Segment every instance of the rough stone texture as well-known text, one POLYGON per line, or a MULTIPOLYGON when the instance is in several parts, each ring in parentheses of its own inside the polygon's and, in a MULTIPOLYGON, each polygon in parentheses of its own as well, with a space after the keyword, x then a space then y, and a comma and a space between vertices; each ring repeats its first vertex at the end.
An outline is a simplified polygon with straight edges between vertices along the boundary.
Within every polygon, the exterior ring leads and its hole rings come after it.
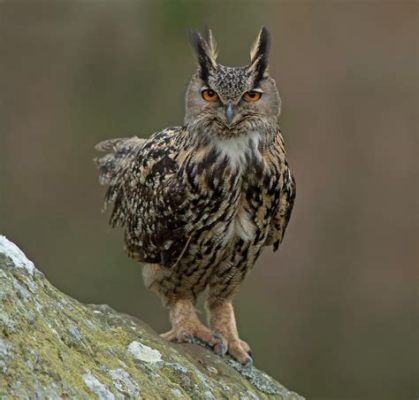
POLYGON ((216 399, 280 399, 295 400, 303 398, 288 390, 268 376, 254 368, 244 368, 229 358, 222 359, 203 347, 193 344, 171 345, 164 341, 142 322, 135 318, 117 312, 107 306, 84 305, 55 289, 26 257, 18 247, 0 235, 0 399, 57 399, 66 398, 89 399, 216 399))

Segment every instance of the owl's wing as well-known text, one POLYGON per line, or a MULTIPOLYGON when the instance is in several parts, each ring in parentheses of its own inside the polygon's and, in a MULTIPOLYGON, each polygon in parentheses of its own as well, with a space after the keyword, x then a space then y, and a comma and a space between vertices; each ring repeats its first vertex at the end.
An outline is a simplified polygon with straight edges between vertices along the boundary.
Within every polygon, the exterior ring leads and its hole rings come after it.
POLYGON ((269 233, 265 245, 273 245, 274 251, 278 249, 279 245, 282 241, 290 218, 294 203, 296 192, 296 182, 287 165, 285 165, 285 169, 282 173, 282 189, 279 196, 279 205, 277 211, 272 220, 269 233))
POLYGON ((95 160, 99 168, 99 179, 101 184, 108 185, 105 201, 105 205, 114 204, 110 219, 111 227, 119 226, 125 228, 125 242, 128 254, 139 261, 161 264, 167 266, 173 265, 181 253, 186 244, 187 240, 184 228, 185 223, 183 219, 185 203, 184 188, 177 178, 178 165, 175 159, 178 150, 176 138, 183 128, 178 127, 166 129, 153 135, 148 139, 140 139, 136 137, 124 139, 113 139, 102 142, 95 146, 97 150, 109 153, 95 160))

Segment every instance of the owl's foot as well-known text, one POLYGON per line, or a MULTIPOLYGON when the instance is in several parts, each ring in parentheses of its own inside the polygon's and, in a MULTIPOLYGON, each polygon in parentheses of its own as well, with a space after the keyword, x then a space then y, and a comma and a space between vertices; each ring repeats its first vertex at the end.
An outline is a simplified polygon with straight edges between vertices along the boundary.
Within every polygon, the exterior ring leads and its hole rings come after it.
POLYGON ((161 337, 171 342, 184 343, 208 344, 211 348, 220 343, 220 338, 218 337, 198 319, 193 303, 189 300, 182 299, 173 304, 170 308, 170 318, 172 325, 172 329, 165 333, 161 334, 161 337))
POLYGON ((244 341, 235 336, 226 339, 225 335, 220 335, 218 336, 222 336, 222 342, 214 346, 214 350, 218 355, 223 356, 227 353, 242 364, 248 366, 252 366, 253 362, 249 345, 244 341))
POLYGON ((178 343, 185 343, 206 344, 213 347, 221 342, 220 338, 216 335, 214 335, 212 331, 206 327, 200 322, 191 323, 191 320, 189 322, 171 329, 170 331, 161 334, 160 336, 168 341, 178 343))
POLYGON ((226 302, 218 305, 208 307, 210 323, 211 327, 218 336, 222 338, 222 342, 214 346, 214 351, 221 356, 223 356, 227 353, 242 364, 246 366, 251 366, 253 362, 251 355, 250 346, 244 341, 239 338, 234 314, 234 310, 231 302, 226 302))

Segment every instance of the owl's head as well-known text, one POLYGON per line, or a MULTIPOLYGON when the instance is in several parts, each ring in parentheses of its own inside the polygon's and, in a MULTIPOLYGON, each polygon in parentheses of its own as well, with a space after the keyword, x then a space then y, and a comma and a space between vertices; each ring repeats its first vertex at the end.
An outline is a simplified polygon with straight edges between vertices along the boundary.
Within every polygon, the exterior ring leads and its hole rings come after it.
POLYGON ((250 62, 247 66, 235 67, 228 67, 217 63, 217 53, 215 39, 209 29, 205 37, 196 32, 192 33, 191 40, 198 59, 198 70, 190 82, 186 95, 186 102, 185 125, 194 130, 204 131, 210 134, 232 137, 252 131, 263 132, 272 127, 276 126, 281 107, 281 102, 275 82, 267 73, 270 38, 268 30, 263 27, 260 31, 255 42, 250 51, 250 62))

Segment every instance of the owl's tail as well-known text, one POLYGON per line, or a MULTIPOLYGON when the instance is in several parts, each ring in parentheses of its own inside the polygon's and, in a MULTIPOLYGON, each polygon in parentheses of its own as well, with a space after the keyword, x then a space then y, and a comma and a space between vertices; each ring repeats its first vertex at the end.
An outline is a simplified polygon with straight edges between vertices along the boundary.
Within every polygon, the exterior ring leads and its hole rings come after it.
POLYGON ((124 170, 129 166, 146 140, 138 137, 133 137, 131 138, 121 138, 105 140, 97 144, 94 148, 98 151, 108 153, 103 156, 94 159, 94 160, 98 167, 99 171, 99 184, 112 186, 118 184, 119 179, 124 170))

